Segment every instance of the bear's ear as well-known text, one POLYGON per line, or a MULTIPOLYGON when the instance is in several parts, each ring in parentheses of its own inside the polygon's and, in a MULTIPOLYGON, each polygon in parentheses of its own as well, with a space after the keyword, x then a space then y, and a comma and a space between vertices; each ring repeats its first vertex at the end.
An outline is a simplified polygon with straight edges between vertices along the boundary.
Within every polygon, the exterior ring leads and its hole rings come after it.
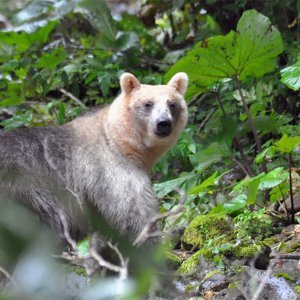
POLYGON ((136 89, 140 87, 140 83, 136 77, 133 74, 129 73, 125 73, 121 75, 120 80, 120 84, 122 92, 123 92, 126 94, 127 94, 131 93, 133 89, 136 89))
POLYGON ((177 73, 172 77, 168 83, 168 85, 174 88, 182 95, 184 95, 186 91, 188 84, 188 78, 187 74, 183 72, 178 72, 180 73, 177 73))

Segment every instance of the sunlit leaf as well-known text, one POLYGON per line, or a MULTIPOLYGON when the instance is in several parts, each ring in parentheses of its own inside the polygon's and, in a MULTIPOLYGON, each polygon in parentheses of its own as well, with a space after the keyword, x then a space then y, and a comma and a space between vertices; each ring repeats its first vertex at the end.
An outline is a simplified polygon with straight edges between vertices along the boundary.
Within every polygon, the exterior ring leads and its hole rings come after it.
POLYGON ((79 255, 84 257, 85 256, 89 256, 89 239, 87 238, 81 241, 77 244, 77 248, 79 255))
POLYGON ((291 153, 294 149, 296 146, 300 145, 300 136, 290 137, 286 136, 288 135, 283 135, 283 136, 279 141, 275 143, 275 147, 278 151, 286 153, 291 153))
POLYGON ((247 204, 247 196, 244 194, 240 194, 242 195, 239 195, 229 202, 224 204, 223 209, 223 211, 227 213, 231 213, 239 210, 244 208, 247 204))
POLYGON ((264 158, 272 159, 275 154, 276 150, 274 146, 271 146, 265 149, 256 156, 255 161, 257 163, 261 163, 266 159, 264 158))
POLYGON ((297 59, 297 62, 293 65, 288 67, 281 70, 281 81, 290 88, 294 90, 299 90, 300 88, 300 54, 297 59))
POLYGON ((186 72, 189 76, 191 83, 191 87, 197 87, 201 89, 211 86, 225 78, 238 78, 243 81, 250 76, 256 78, 274 70, 277 56, 283 51, 283 45, 279 31, 273 26, 268 18, 254 10, 249 10, 244 13, 238 23, 236 32, 231 31, 230 33, 224 36, 215 36, 197 44, 187 55, 174 64, 166 75, 166 81, 176 73, 182 71, 186 72))
POLYGON ((259 189, 262 190, 269 189, 274 187, 278 185, 287 179, 288 177, 289 176, 287 171, 283 170, 283 168, 281 167, 279 167, 275 169, 266 174, 265 176, 261 178, 261 180, 259 184, 259 189))
POLYGON ((193 188, 189 191, 189 194, 194 195, 198 194, 203 191, 207 189, 207 188, 215 185, 215 180, 217 177, 218 171, 216 171, 215 173, 208 178, 204 180, 201 184, 193 188))

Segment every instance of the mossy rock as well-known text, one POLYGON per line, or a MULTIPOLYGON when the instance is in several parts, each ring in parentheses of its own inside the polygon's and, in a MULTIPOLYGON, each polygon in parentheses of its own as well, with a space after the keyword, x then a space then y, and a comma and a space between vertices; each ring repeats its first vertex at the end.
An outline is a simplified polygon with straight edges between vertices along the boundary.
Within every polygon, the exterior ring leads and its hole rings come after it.
POLYGON ((241 259, 247 258, 251 258, 258 254, 261 250, 262 248, 260 245, 256 244, 250 244, 246 245, 240 245, 234 248, 233 249, 233 254, 236 258, 241 259))
POLYGON ((197 268, 199 265, 201 257, 202 257, 209 260, 213 258, 214 255, 212 251, 212 248, 207 248, 199 250, 198 251, 184 261, 181 265, 178 270, 179 273, 188 274, 192 273, 198 270, 197 269, 197 268))
POLYGON ((294 278, 288 274, 284 272, 278 272, 280 273, 276 273, 276 274, 272 276, 279 278, 283 278, 288 281, 293 282, 295 282, 295 278, 294 278))
POLYGON ((183 260, 178 257, 178 256, 173 253, 169 251, 167 251, 166 254, 166 260, 168 265, 171 269, 175 269, 179 267, 181 265, 182 261, 183 260))
POLYGON ((294 288, 297 294, 298 293, 300 296, 300 285, 295 286, 294 288))
POLYGON ((86 272, 85 268, 84 268, 80 266, 72 265, 68 265, 66 269, 67 269, 68 272, 72 272, 78 274, 76 275, 80 275, 86 277, 88 276, 86 272))
POLYGON ((276 244, 280 242, 280 240, 278 238, 274 237, 270 237, 263 240, 263 242, 264 244, 270 247, 271 246, 276 244))
POLYGON ((198 251, 184 261, 181 265, 178 270, 179 273, 186 274, 190 274, 196 271, 198 266, 200 262, 200 259, 201 255, 199 252, 201 251, 198 251))
POLYGON ((290 253, 298 251, 300 248, 300 242, 296 241, 292 241, 287 243, 285 248, 283 248, 284 252, 290 253))
POLYGON ((209 214, 207 215, 202 215, 197 217, 189 224, 184 233, 181 240, 185 244, 191 245, 199 249, 203 247, 208 240, 213 239, 213 240, 217 238, 216 243, 221 244, 226 241, 227 242, 232 238, 234 234, 233 225, 230 217, 224 214, 209 214), (224 236, 224 239, 222 241, 218 238, 221 236, 224 236))

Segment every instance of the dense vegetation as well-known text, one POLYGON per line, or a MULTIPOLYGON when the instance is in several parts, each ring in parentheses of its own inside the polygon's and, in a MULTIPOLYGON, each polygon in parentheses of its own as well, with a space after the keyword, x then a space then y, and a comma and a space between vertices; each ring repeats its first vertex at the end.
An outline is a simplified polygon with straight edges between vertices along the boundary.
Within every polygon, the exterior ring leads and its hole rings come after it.
MULTIPOLYGON (((158 84, 166 82, 176 72, 182 71, 188 74, 190 81, 186 97, 189 107, 189 124, 176 145, 156 166, 152 173, 156 193, 162 199, 161 212, 180 211, 165 219, 163 223, 165 232, 183 232, 184 227, 203 226, 196 222, 199 215, 222 216, 233 218, 238 235, 228 237, 222 232, 217 233, 223 238, 221 246, 207 235, 205 241, 191 240, 189 232, 185 232, 180 242, 189 250, 205 250, 206 255, 212 257, 219 267, 223 267, 222 255, 235 250, 236 240, 248 246, 249 240, 253 245, 272 234, 274 226, 299 223, 300 216, 294 208, 294 198, 300 196, 300 175, 299 171, 300 153, 300 109, 299 94, 300 84, 299 1, 227 1, 217 0, 195 1, 191 0, 161 1, 150 0, 128 4, 125 9, 138 11, 138 16, 122 12, 121 3, 90 0, 76 1, 72 0, 52 1, 35 0, 28 1, 0 3, 0 101, 0 127, 4 130, 53 124, 64 124, 89 108, 111 102, 116 96, 119 90, 118 78, 124 71, 133 72, 142 83, 158 84), (282 213, 277 213, 277 207, 286 200, 290 198, 291 208, 282 213)), ((20 234, 15 232, 14 222, 9 222, 1 215, 1 246, 5 244, 4 250, 0 249, 0 258, 6 261, 12 260, 21 250, 11 250, 31 243, 33 239, 25 228, 20 234)), ((150 275, 145 268, 143 276, 139 276, 137 292, 145 290, 150 275)), ((179 242, 181 237, 173 236, 168 249, 183 247, 179 242)), ((123 293, 135 291, 129 282, 123 293)), ((30 293, 37 287, 27 283, 30 293)), ((107 286, 116 283, 107 281, 107 286)))

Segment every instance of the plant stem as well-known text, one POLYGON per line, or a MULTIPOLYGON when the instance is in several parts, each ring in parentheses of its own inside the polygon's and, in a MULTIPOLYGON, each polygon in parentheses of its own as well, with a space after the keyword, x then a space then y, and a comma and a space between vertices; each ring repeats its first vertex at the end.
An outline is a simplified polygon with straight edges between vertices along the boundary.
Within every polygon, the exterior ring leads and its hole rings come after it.
MULTIPOLYGON (((242 170, 244 171, 247 176, 254 175, 253 171, 251 167, 247 162, 247 160, 244 154, 243 148, 241 146, 238 139, 235 136, 233 139, 233 143, 236 148, 237 148, 241 155, 241 157, 245 164, 245 166, 244 167, 242 163, 238 163, 237 159, 234 158, 236 161, 240 166, 240 167, 243 166, 242 170)), ((219 93, 219 88, 217 92, 216 91, 216 96, 221 109, 224 116, 227 116, 222 100, 219 93)))
POLYGON ((292 174, 292 155, 290 152, 288 155, 289 174, 289 184, 290 192, 291 210, 291 223, 295 224, 295 213, 294 206, 293 191, 292 174))
MULTIPOLYGON (((252 118, 248 107, 244 96, 242 92, 240 81, 237 79, 236 78, 236 83, 238 91, 242 101, 245 112, 247 116, 250 127, 253 134, 256 145, 258 152, 260 152, 262 151, 262 147, 261 142, 258 135, 257 131, 252 118)), ((267 167, 265 162, 263 162, 261 166, 262 166, 262 171, 267 172, 267 167)))

